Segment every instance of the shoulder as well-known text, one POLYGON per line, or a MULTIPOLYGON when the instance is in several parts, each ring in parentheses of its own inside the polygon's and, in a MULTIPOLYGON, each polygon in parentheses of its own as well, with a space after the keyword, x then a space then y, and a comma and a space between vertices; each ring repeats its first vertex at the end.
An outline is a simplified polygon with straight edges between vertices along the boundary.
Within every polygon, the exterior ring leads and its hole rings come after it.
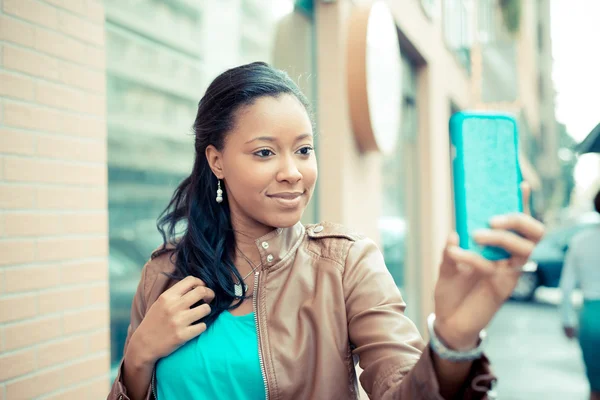
POLYGON ((325 221, 320 223, 307 225, 305 226, 308 237, 312 239, 345 239, 354 242, 365 238, 365 236, 340 224, 325 221))
POLYGON ((175 260, 176 254, 174 245, 168 244, 166 246, 162 245, 157 248, 153 251, 142 272, 143 288, 147 297, 155 286, 164 287, 168 287, 168 284, 171 279, 168 275, 175 273, 176 269, 175 264, 175 260), (160 284, 156 285, 158 281, 160 284))
POLYGON ((306 232, 308 239, 308 246, 310 250, 320 256, 331 260, 344 267, 350 254, 362 249, 370 247, 371 244, 374 245, 373 241, 362 234, 337 223, 325 222, 317 224, 306 225, 306 232))
POLYGON ((570 243, 569 247, 573 248, 575 247, 591 245, 596 245, 598 241, 598 235, 600 231, 600 224, 599 226, 595 226, 587 228, 582 231, 577 233, 572 239, 570 243))

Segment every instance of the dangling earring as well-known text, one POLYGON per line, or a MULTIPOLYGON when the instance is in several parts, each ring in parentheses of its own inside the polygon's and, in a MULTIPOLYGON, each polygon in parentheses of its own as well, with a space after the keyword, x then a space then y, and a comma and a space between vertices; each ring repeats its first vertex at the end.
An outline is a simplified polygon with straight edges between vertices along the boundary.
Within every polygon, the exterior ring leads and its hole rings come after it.
POLYGON ((221 203, 223 202, 223 198, 222 196, 223 192, 221 188, 221 181, 222 180, 218 179, 218 183, 217 194, 216 201, 217 203, 221 203))

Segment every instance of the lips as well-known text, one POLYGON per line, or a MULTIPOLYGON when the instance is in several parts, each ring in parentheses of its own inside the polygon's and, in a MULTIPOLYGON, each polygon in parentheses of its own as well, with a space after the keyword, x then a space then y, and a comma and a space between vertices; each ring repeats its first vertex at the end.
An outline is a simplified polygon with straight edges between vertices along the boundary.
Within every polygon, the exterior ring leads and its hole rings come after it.
POLYGON ((304 193, 302 192, 283 192, 279 193, 268 195, 269 197, 278 199, 291 200, 295 199, 299 197, 304 193))
POLYGON ((267 196, 274 201, 277 206, 283 209, 296 209, 301 206, 302 200, 302 196, 305 192, 282 192, 273 194, 267 196))

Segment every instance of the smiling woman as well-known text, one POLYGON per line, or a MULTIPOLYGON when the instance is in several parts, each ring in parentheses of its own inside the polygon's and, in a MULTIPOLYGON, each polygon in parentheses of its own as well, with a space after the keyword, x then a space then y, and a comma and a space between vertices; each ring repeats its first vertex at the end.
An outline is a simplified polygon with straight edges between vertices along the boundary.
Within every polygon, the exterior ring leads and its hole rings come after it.
POLYGON ((457 247, 457 239, 451 235, 442 263, 435 295, 437 312, 429 317, 431 345, 426 347, 415 325, 404 315, 405 303, 374 242, 333 223, 305 226, 300 222, 313 193, 317 177, 317 164, 313 147, 313 125, 308 100, 286 73, 259 61, 226 70, 211 83, 199 104, 194 124, 195 158, 190 175, 181 182, 158 223, 164 242, 147 263, 133 303, 124 357, 110 395, 111 399, 175 398, 216 399, 358 398, 354 356, 360 359, 362 387, 371 398, 439 399, 444 398, 482 398, 493 380, 481 350, 482 331, 515 286, 520 268, 543 233, 542 225, 523 213, 498 218, 487 233, 474 238, 483 245, 502 247, 512 255, 510 261, 494 262, 457 247))

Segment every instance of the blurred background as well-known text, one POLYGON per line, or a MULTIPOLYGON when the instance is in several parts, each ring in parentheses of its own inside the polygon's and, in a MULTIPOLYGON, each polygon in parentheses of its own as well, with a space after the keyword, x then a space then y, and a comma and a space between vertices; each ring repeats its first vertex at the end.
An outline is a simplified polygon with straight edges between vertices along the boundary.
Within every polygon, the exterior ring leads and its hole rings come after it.
POLYGON ((304 222, 335 221, 365 233, 379 243, 387 264, 408 305, 407 312, 425 336, 425 318, 433 309, 432 294, 445 237, 454 225, 448 123, 451 114, 461 110, 489 110, 513 113, 519 124, 522 174, 534 189, 531 204, 534 216, 547 224, 548 234, 537 249, 513 296, 490 326, 489 356, 500 379, 498 390, 500 399, 585 399, 589 390, 578 344, 564 338, 557 308, 561 295, 557 288, 567 247, 573 235, 600 222, 590 201, 600 186, 600 73, 600 53, 593 50, 592 38, 600 38, 600 3, 594 0, 391 0, 378 2, 333 0, 0 0, 0 297, 0 398, 101 398, 106 395, 122 354, 131 304, 144 264, 161 241, 155 222, 180 180, 190 173, 193 157, 192 125, 198 102, 211 80, 226 68, 260 59, 286 71, 312 101, 318 125, 317 150, 320 172, 317 192, 304 216, 304 222))

